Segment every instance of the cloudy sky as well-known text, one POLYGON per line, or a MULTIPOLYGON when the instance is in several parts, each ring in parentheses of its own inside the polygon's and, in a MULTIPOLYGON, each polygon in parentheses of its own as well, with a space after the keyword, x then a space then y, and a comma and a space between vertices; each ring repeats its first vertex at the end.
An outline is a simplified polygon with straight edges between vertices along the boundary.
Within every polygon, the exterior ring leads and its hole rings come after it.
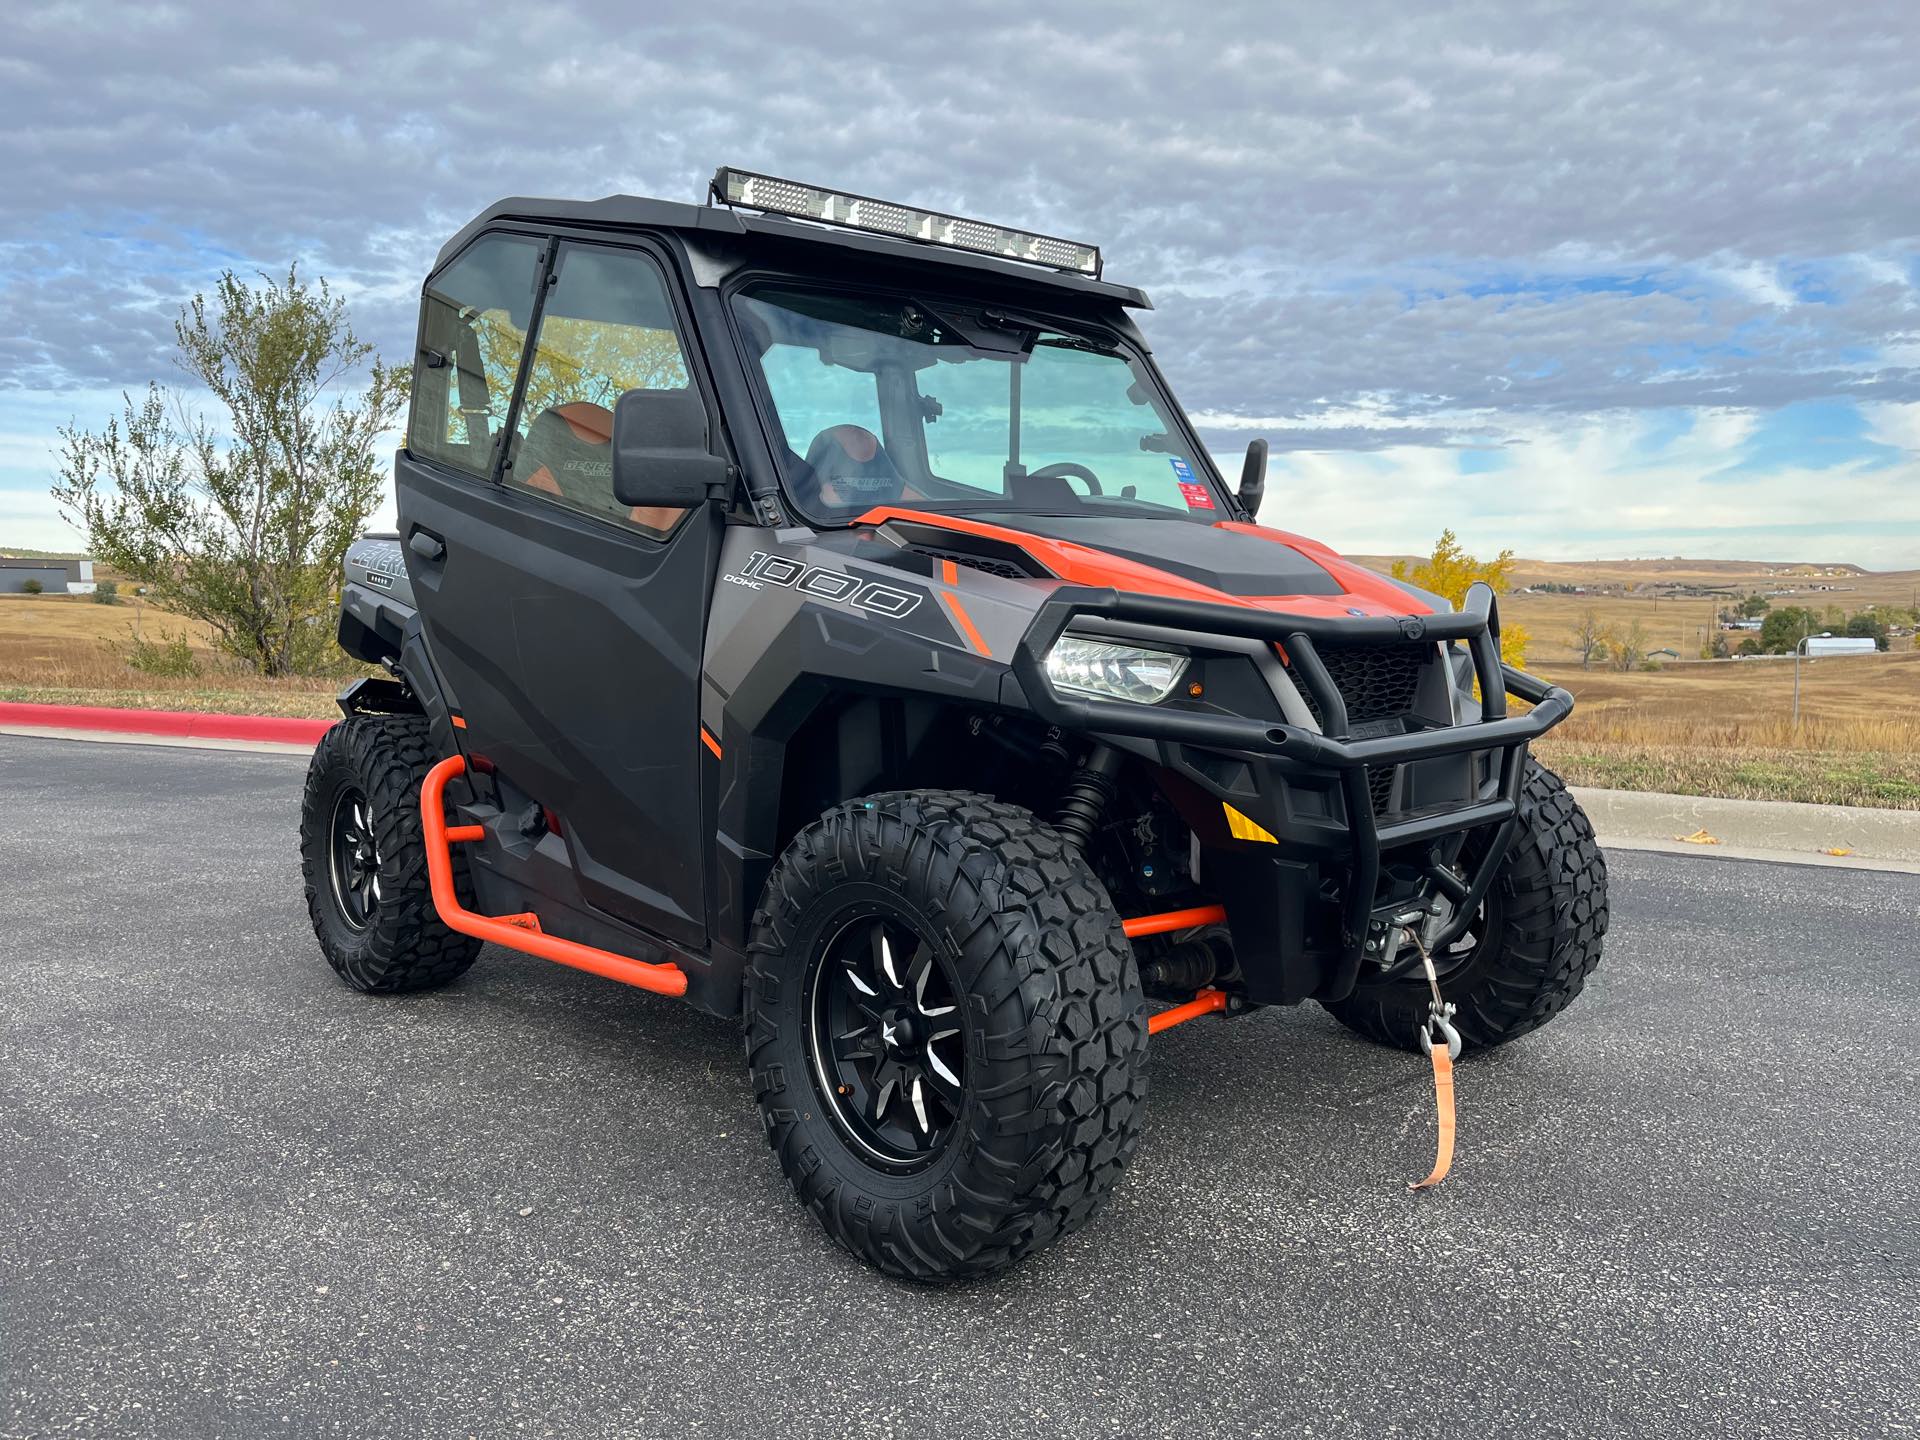
POLYGON ((1158 307, 1144 321, 1163 366, 1230 474, 1254 434, 1275 446, 1264 519, 1361 551, 1414 549, 1450 523, 1473 545, 1553 558, 1679 554, 1920 566, 1920 5, 1891 3, 1471 4, 1440 8, 1344 1, 1283 6, 967 3, 482 4, 38 3, 10 6, 0 78, 7 178, 0 200, 0 545, 73 545, 45 496, 56 425, 104 421, 120 392, 169 375, 170 318, 225 267, 323 273, 349 296, 359 328, 391 358, 407 354, 419 279, 443 237, 499 195, 639 193, 694 199, 722 161, 1099 241, 1112 276, 1147 287, 1158 307))

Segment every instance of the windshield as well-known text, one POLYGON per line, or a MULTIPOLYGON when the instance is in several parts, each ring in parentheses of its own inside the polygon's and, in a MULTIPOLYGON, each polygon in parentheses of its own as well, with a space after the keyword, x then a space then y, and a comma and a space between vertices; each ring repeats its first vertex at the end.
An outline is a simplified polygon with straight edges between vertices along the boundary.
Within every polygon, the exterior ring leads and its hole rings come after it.
POLYGON ((1179 433, 1152 377, 1107 331, 1067 334, 1033 319, 981 304, 761 287, 735 298, 736 313, 760 366, 782 435, 788 494, 815 524, 844 524, 877 505, 897 504, 937 511, 1179 516, 1210 523, 1228 517, 1224 498, 1179 433))

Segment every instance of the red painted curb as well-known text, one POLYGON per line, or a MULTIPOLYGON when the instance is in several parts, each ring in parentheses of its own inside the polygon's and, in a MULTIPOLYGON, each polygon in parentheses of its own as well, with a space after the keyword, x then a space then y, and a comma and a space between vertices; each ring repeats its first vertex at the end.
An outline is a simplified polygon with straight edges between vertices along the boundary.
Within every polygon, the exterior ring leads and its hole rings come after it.
POLYGON ((87 706, 0 702, 0 725, 89 730, 184 737, 214 740, 258 741, 313 746, 333 724, 333 720, 213 714, 87 706))

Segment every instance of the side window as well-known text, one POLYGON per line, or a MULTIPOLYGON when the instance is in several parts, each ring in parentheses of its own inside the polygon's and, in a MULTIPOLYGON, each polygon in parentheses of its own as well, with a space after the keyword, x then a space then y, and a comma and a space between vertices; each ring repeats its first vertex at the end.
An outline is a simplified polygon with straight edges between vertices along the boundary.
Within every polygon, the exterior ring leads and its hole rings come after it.
POLYGON ((528 237, 489 234, 477 241, 429 283, 424 297, 408 431, 408 449, 414 453, 483 476, 491 474, 495 442, 505 424, 524 348, 543 243, 528 237))
POLYGON ((666 536, 685 512, 679 509, 624 506, 615 499, 612 487, 611 445, 614 404, 629 389, 684 389, 690 382, 662 271, 643 253, 567 243, 560 248, 534 346, 506 480, 515 487, 543 494, 569 507, 614 520, 656 537, 666 536))

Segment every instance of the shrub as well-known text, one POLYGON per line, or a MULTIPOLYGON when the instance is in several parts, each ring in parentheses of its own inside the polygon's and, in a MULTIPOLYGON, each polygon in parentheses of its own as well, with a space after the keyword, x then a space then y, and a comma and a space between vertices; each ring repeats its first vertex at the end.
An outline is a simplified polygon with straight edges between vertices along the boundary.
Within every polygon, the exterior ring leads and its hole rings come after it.
POLYGON ((117 605, 119 601, 117 581, 102 581, 97 584, 92 594, 93 602, 104 605, 117 605))
POLYGON ((199 674, 200 667, 185 634, 164 634, 158 643, 134 635, 126 660, 131 668, 145 674, 162 677, 191 677, 199 674))
POLYGON ((23 593, 30 595, 38 595, 43 593, 43 585, 38 579, 30 578, 23 582, 21 589, 23 593))

